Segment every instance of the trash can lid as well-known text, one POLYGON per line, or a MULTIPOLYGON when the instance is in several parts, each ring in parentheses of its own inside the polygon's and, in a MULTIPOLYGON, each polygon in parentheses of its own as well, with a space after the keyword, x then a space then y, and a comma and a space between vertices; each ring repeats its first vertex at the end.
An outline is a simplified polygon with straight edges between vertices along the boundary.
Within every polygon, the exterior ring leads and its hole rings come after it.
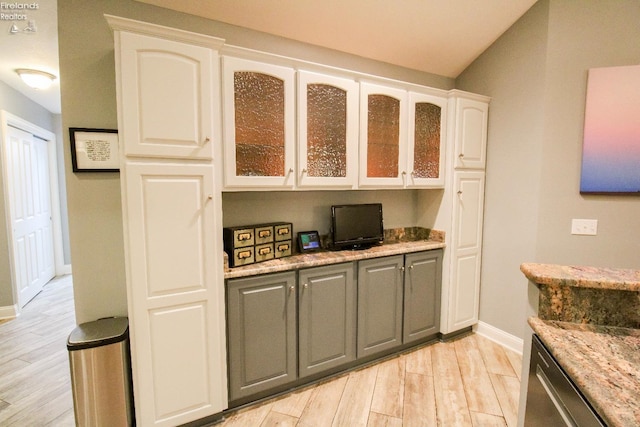
POLYGON ((69 351, 73 351, 78 350, 102 346, 123 341, 128 338, 128 317, 111 317, 80 324, 71 333, 67 342, 67 347, 69 351))

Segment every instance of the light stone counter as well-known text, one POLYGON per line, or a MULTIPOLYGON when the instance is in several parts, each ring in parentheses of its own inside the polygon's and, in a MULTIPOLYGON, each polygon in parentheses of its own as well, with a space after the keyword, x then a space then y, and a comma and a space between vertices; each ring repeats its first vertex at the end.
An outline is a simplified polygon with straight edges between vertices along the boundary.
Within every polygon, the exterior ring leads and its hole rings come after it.
POLYGON ((529 318, 529 324, 603 419, 610 426, 640 426, 640 271, 636 270, 525 263, 521 265, 521 272, 539 288, 538 316, 529 318))
POLYGON ((597 412, 609 426, 640 426, 640 330, 634 329, 542 320, 533 316, 528 321, 534 331, 589 401, 597 412))
POLYGON ((417 241, 390 243, 372 247, 368 249, 356 250, 323 251, 304 254, 299 254, 284 258, 233 268, 225 268, 224 279, 238 278, 285 271, 328 265, 367 259, 439 249, 445 247, 444 242, 432 240, 421 240, 417 241))

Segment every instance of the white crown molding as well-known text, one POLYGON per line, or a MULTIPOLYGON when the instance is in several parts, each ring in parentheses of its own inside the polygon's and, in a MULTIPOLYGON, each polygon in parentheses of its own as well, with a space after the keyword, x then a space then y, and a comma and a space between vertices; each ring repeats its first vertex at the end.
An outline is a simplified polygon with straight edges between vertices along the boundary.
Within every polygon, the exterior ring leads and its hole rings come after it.
POLYGON ((113 31, 125 31, 167 39, 174 41, 178 41, 202 46, 217 49, 221 48, 225 44, 225 39, 178 29, 163 26, 135 20, 104 14, 106 20, 113 31))

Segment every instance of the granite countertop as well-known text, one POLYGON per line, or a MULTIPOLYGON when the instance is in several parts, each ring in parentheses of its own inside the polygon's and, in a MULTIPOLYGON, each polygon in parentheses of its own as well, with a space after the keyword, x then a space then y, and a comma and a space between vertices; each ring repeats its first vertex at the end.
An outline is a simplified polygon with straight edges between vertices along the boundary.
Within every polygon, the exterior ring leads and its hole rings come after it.
POLYGON ((528 322, 533 329, 606 423, 611 426, 625 426, 640 425, 640 330, 636 329, 544 320, 533 316, 528 322))
POLYGON ((625 427, 640 424, 640 270, 526 263, 521 265, 521 270, 530 281, 536 283, 539 290, 538 316, 529 319, 529 324, 559 363, 608 425, 625 427))
POLYGON ((569 266, 549 264, 525 263, 520 266, 521 270, 529 280, 542 285, 554 285, 587 288, 632 291, 640 291, 640 270, 624 269, 605 268, 581 266, 569 266))
POLYGON ((225 279, 245 277, 263 274, 287 271, 298 269, 328 265, 380 257, 445 248, 445 243, 439 239, 430 240, 402 241, 375 246, 368 249, 359 250, 322 251, 305 254, 297 254, 289 257, 238 267, 231 268, 225 267, 224 275, 225 279))

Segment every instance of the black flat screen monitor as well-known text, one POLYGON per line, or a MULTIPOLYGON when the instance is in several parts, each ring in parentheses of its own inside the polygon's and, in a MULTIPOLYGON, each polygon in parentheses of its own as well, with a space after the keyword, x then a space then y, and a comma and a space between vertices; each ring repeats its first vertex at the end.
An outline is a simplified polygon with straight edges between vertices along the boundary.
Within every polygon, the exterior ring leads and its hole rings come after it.
POLYGON ((332 228, 333 246, 337 249, 354 249, 363 248, 382 243, 384 239, 382 204, 378 203, 364 204, 340 205, 332 206, 332 228))

